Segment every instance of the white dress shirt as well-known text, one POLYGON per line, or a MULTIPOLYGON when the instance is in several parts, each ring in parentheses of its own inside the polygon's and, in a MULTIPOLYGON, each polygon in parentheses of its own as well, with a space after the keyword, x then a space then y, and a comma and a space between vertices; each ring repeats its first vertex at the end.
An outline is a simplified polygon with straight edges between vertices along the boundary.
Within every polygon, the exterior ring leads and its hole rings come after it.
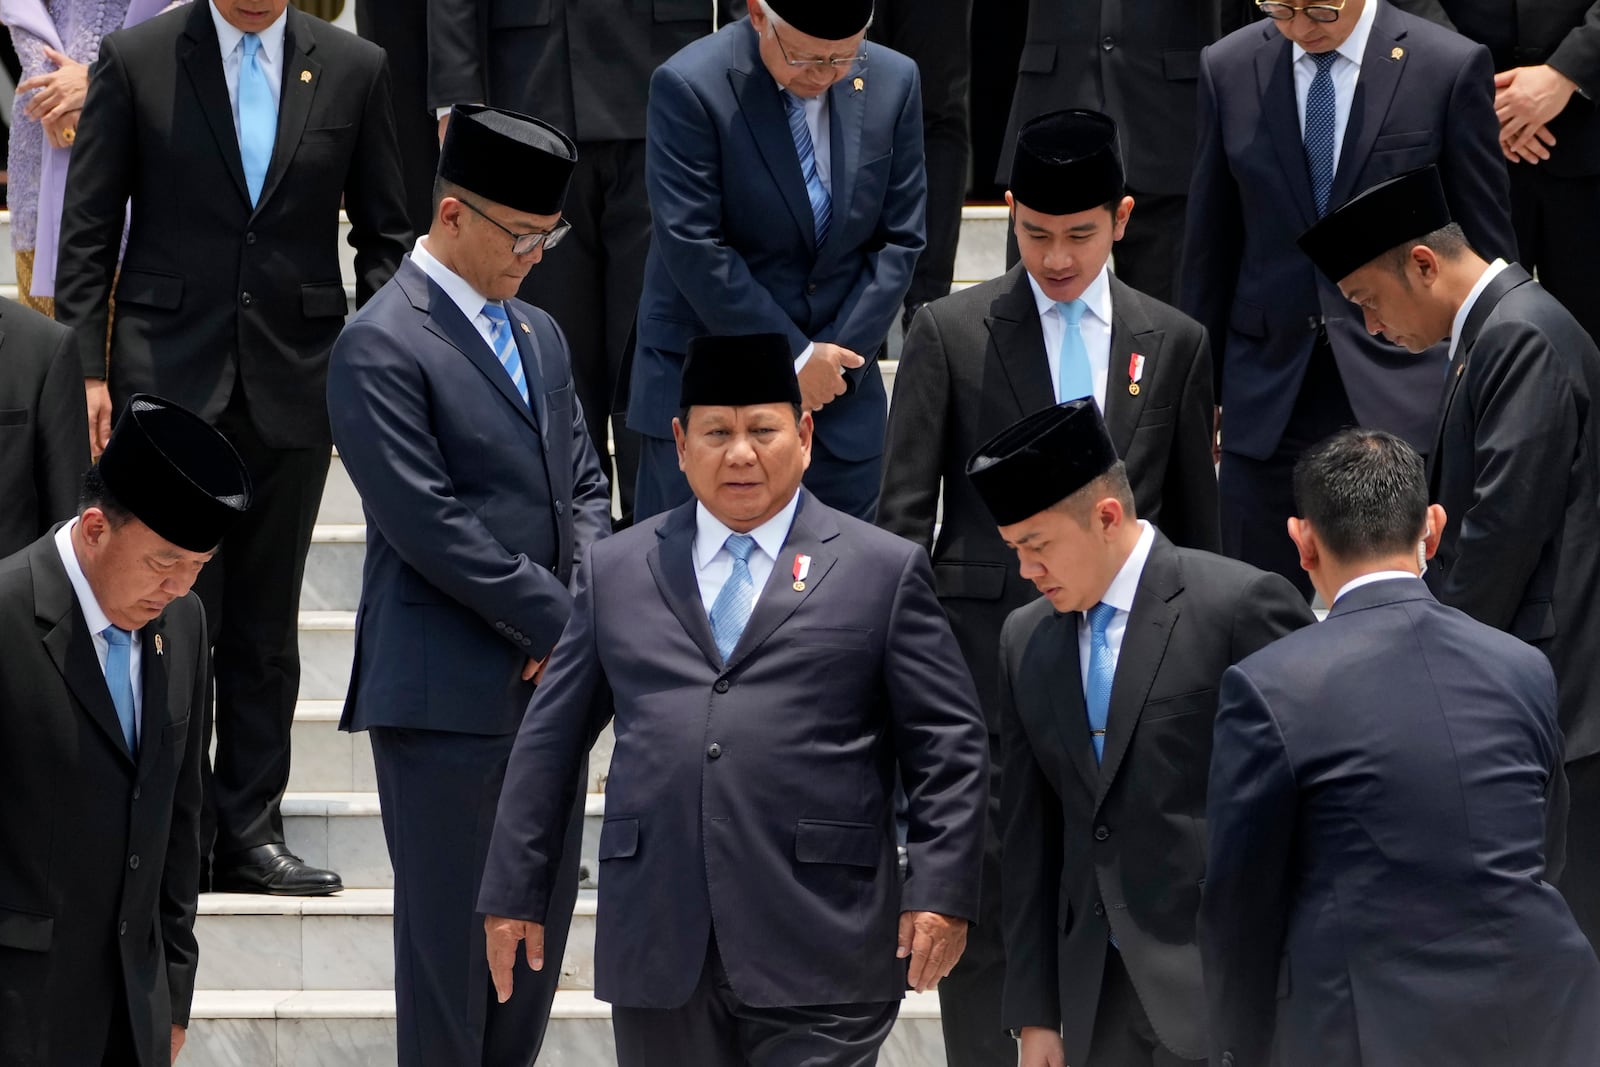
POLYGON ((1471 289, 1453 319, 1448 355, 1448 362, 1453 364, 1457 348, 1458 342, 1470 314, 1477 301, 1490 283, 1509 266, 1507 261, 1497 258, 1485 270, 1471 289))
MULTIPOLYGON (((93 646, 104 675, 110 647, 102 632, 112 624, 99 604, 77 558, 72 542, 72 533, 80 520, 74 519, 55 532, 55 545, 90 633, 93 646)), ((133 696, 136 745, 142 728, 141 642, 140 631, 131 631, 129 669, 133 696)))
MULTIPOLYGON (((1139 520, 1142 534, 1100 601, 1117 609, 1106 631, 1107 642, 1111 653, 1113 674, 1120 657, 1120 651, 1140 579, 1154 542, 1155 529, 1148 521, 1139 520)), ((1087 612, 1080 614, 1078 625, 1078 647, 1081 685, 1086 694, 1091 651, 1092 632, 1087 612)))
MULTIPOLYGON (((710 513, 703 504, 696 503, 696 535, 693 551, 699 589, 708 616, 732 570, 733 556, 724 548, 727 538, 735 533, 710 513)), ((753 610, 782 551, 798 506, 798 490, 784 508, 764 523, 749 532, 757 545, 747 561, 754 588, 753 610)))
MULTIPOLYGON (((238 94, 239 74, 243 56, 243 40, 245 32, 228 23, 211 0, 207 0, 218 37, 225 79, 229 95, 236 136, 240 133, 238 94)), ((286 8, 274 22, 258 34, 260 41, 257 62, 277 104, 281 95, 286 17, 286 8)))
MULTIPOLYGON (((1105 411, 1112 333, 1112 304, 1109 286, 1109 268, 1104 266, 1082 295, 1088 309, 1078 324, 1089 362, 1094 398, 1101 411, 1105 411)), ((1055 301, 1045 294, 1032 275, 1027 274, 1040 317, 1054 397, 1060 398, 1060 350, 1066 324, 1055 301)))
POLYGON ((1350 580, 1340 588, 1334 599, 1334 605, 1347 594, 1364 586, 1383 581, 1402 579, 1416 580, 1418 575, 1402 570, 1381 570, 1362 575, 1350 580))
MULTIPOLYGON (((1336 94, 1336 114, 1333 163, 1336 174, 1364 52, 1375 20, 1375 13, 1380 0, 1368 0, 1351 34, 1336 51, 1340 58, 1334 62, 1330 72, 1336 94)), ((1292 51, 1298 117, 1303 141, 1307 98, 1316 72, 1316 61, 1298 44, 1293 44, 1292 51)))
POLYGON ((423 235, 416 240, 411 256, 412 261, 431 279, 436 282, 483 338, 490 350, 498 355, 493 338, 493 323, 483 311, 488 301, 465 280, 430 254, 426 246, 427 236, 423 235))

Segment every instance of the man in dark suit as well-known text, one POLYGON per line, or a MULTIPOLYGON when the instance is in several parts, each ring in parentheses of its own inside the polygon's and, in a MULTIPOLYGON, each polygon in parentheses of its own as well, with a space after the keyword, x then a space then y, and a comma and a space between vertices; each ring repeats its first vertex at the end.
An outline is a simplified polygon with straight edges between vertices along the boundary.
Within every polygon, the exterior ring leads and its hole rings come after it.
POLYGON ((407 212, 413 230, 421 234, 430 227, 433 211, 433 188, 439 149, 438 123, 428 104, 429 57, 427 23, 431 0, 355 0, 355 19, 359 34, 385 50, 392 81, 392 101, 407 212))
POLYGON ((1165 303, 1174 301, 1195 143, 1196 89, 1200 51, 1240 25, 1247 16, 1241 0, 1029 0, 1026 32, 997 180, 1005 183, 1012 170, 1011 149, 1022 126, 1037 116, 1066 107, 1099 110, 1111 115, 1122 131, 1127 162, 1127 186, 1140 210, 1116 252, 1117 274, 1125 283, 1165 303))
POLYGON ((217 747, 207 787, 205 842, 214 840, 214 888, 301 896, 340 889, 338 875, 306 865, 285 848, 280 804, 289 776, 290 734, 299 681, 298 612, 301 577, 331 453, 324 390, 327 354, 347 312, 337 244, 341 202, 350 217, 358 303, 387 281, 404 254, 407 226, 384 55, 374 46, 274 0, 207 0, 107 36, 91 80, 67 187, 57 281, 57 316, 75 330, 87 388, 91 436, 100 444, 111 415, 137 389, 168 395, 219 428, 238 447, 257 487, 256 507, 234 530, 202 582, 215 662, 217 747), (118 307, 107 360, 107 308, 114 287, 118 307), (118 266, 125 218, 130 219, 125 249, 118 266))
MULTIPOLYGON (((979 689, 992 733, 999 733, 997 634, 1008 613, 1037 597, 1037 589, 1017 573, 1015 562, 964 469, 977 446, 1019 418, 1061 400, 1090 396, 1103 408, 1113 443, 1126 462, 1137 508, 1179 545, 1215 551, 1218 546, 1217 495, 1211 448, 1212 378, 1205 332, 1193 320, 1125 285, 1107 270, 1107 259, 1130 219, 1114 121, 1096 112, 1068 111, 1039 117, 1020 132, 1007 195, 1024 262, 1004 276, 934 302, 915 321, 902 351, 890 415, 877 524, 930 549, 939 596, 979 689)), ((989 1064, 1014 1050, 999 1021, 1004 963, 998 918, 1001 870, 998 839, 991 835, 983 900, 986 919, 974 931, 961 965, 939 989, 947 1055, 955 1063, 989 1064)))
POLYGON ((1247 658, 1224 675, 1208 792, 1209 863, 1202 912, 1202 945, 1212 1026, 1211 1063, 1227 1066, 1449 1064, 1453 1067, 1589 1067, 1600 1048, 1600 963, 1545 873, 1560 868, 1560 824, 1565 804, 1555 682, 1548 662, 1523 644, 1435 601, 1416 575, 1447 527, 1445 511, 1429 503, 1422 459, 1407 444, 1386 432, 1344 431, 1306 454, 1294 475, 1298 511, 1288 529, 1319 594, 1332 605, 1327 620, 1247 658))
POLYGON ((1451 28, 1489 47, 1496 73, 1496 112, 1501 124, 1501 146, 1509 165, 1511 204, 1520 262, 1574 315, 1592 337, 1600 336, 1600 303, 1594 299, 1596 277, 1592 252, 1600 237, 1600 112, 1593 101, 1600 99, 1600 4, 1592 0, 1543 0, 1531 4, 1508 0, 1394 0, 1397 6, 1451 28))
POLYGON ((1453 517, 1426 580, 1440 601, 1545 650, 1555 669, 1573 805, 1569 828, 1570 864, 1558 883, 1587 935, 1600 944, 1600 858, 1593 844, 1600 831, 1600 635, 1591 614, 1600 592, 1600 438, 1594 431, 1590 408, 1600 396, 1600 351, 1575 319, 1518 266, 1480 258, 1456 224, 1436 171, 1429 168, 1380 184, 1344 205, 1301 239, 1318 268, 1361 308, 1369 328, 1418 353, 1448 335, 1450 363, 1430 462, 1429 493, 1453 517))
POLYGON ((1076 400, 1028 416, 981 446, 968 466, 969 476, 1042 597, 1012 613, 1001 631, 1002 828, 1007 873, 1003 884, 1006 966, 1003 1024, 1020 1032, 1022 1067, 1174 1067, 1206 1057, 1205 999, 1195 927, 1206 870, 1201 825, 1217 686, 1225 668, 1314 618, 1302 598, 1282 577, 1207 553, 1176 547, 1137 514, 1127 474, 1094 403, 1076 400))
POLYGON ((1309 596, 1310 587, 1283 529, 1292 511, 1292 466, 1301 451, 1345 425, 1357 424, 1390 430, 1425 450, 1430 440, 1441 364, 1420 360, 1366 335, 1348 304, 1293 243, 1300 232, 1357 190, 1407 170, 1437 162, 1464 229, 1478 248, 1509 256, 1513 241, 1492 103, 1492 73, 1487 50, 1378 0, 1349 0, 1336 13, 1330 6, 1307 10, 1276 2, 1260 5, 1273 19, 1247 26, 1207 49, 1201 62, 1199 139, 1190 200, 1179 306, 1208 328, 1219 385, 1222 431, 1220 486, 1224 553, 1287 576, 1309 596))
POLYGON ((596 995, 611 1003, 619 1064, 736 1067, 808 1063, 861 1067, 874 1063, 907 987, 931 989, 956 963, 977 910, 987 772, 982 713, 935 593, 926 555, 911 544, 843 515, 799 487, 813 441, 785 334, 696 339, 689 347, 674 432, 695 500, 591 547, 579 576, 576 606, 514 747, 478 906, 487 917, 489 962, 502 996, 510 994, 519 940, 539 962, 571 796, 566 789, 593 737, 615 716, 616 740, 599 845, 600 904, 595 963, 596 995), (897 779, 905 787, 908 873, 897 871, 894 799, 897 779))
MULTIPOLYGON (((354 668, 341 729, 370 731, 385 830, 395 874, 396 981, 401 1067, 447 1064, 525 1065, 538 1053, 559 970, 526 977, 512 1003, 493 1004, 474 905, 507 759, 540 672, 569 617, 573 568, 593 542, 610 531, 610 493, 573 392, 566 341, 550 316, 512 298, 527 272, 563 234, 562 205, 574 164, 574 144, 552 126, 510 112, 467 105, 455 109, 440 156, 436 220, 392 281, 352 320, 335 345, 328 382, 334 437, 369 518, 354 668)), ((557 960, 575 897, 582 807, 578 805, 550 919, 557 960)), ((576 769, 564 782, 577 791, 576 769)))
POLYGON ((84 475, 80 514, 0 563, 0 630, 7 638, 0 678, 0 775, 6 799, 0 810, 0 1059, 9 1067, 60 1067, 103 1064, 167 1067, 183 1045, 198 961, 194 925, 200 866, 202 727, 208 672, 204 611, 190 588, 227 528, 249 506, 250 480, 232 447, 198 417, 156 396, 131 397, 97 464, 84 475))
POLYGON ((72 332, 18 302, 0 296, 0 500, 7 502, 0 510, 0 558, 19 550, 76 512, 79 482, 90 461, 80 365, 72 332))
POLYGON ((638 344, 631 379, 628 425, 644 435, 635 510, 640 519, 677 506, 692 496, 678 465, 670 427, 686 343, 697 334, 781 333, 790 339, 805 408, 815 413, 816 442, 805 484, 822 503, 870 521, 876 507, 887 402, 875 359, 902 305, 923 240, 925 188, 918 81, 915 65, 895 51, 863 43, 872 0, 747 0, 751 16, 683 49, 656 72, 651 82, 646 173, 654 227, 639 315, 638 344))
POLYGON ((610 475, 610 441, 616 444, 616 477, 625 521, 631 518, 640 444, 621 418, 610 424, 638 308, 652 229, 645 177, 646 96, 652 72, 679 50, 714 29, 719 7, 733 8, 732 0, 556 0, 538 5, 516 0, 432 0, 427 6, 429 102, 443 114, 451 104, 481 102, 543 117, 577 141, 578 158, 564 212, 573 228, 558 264, 531 271, 519 296, 554 316, 571 344, 575 388, 597 453, 610 475))

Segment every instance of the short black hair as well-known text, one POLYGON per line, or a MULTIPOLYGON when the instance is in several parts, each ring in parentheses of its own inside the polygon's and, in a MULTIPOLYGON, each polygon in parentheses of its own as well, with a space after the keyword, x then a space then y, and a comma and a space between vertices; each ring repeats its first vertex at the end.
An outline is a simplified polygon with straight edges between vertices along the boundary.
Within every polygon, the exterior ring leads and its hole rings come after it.
POLYGON ((442 177, 436 176, 433 185, 432 205, 434 214, 436 215, 443 198, 450 197, 461 199, 462 194, 469 192, 463 187, 442 177))
POLYGON ((1304 454, 1295 466, 1293 484, 1297 514, 1311 525, 1329 553, 1349 564, 1411 552, 1424 529, 1429 501, 1424 463, 1416 451, 1395 435, 1378 430, 1352 429, 1333 435, 1304 454))
POLYGON ((102 511, 113 528, 119 527, 134 518, 133 514, 118 500, 105 484, 97 462, 87 469, 81 481, 77 513, 81 516, 88 508, 94 507, 102 511))
POLYGON ((1055 509, 1068 515, 1086 529, 1091 523, 1091 509, 1094 504, 1109 497, 1118 499, 1129 522, 1137 520, 1135 501, 1125 462, 1119 459, 1114 465, 1055 505, 1055 509))
POLYGON ((1391 249, 1383 258, 1389 269, 1403 276, 1412 249, 1420 245, 1426 246, 1446 261, 1454 261, 1474 250, 1459 223, 1451 222, 1445 226, 1419 237, 1404 242, 1391 249))

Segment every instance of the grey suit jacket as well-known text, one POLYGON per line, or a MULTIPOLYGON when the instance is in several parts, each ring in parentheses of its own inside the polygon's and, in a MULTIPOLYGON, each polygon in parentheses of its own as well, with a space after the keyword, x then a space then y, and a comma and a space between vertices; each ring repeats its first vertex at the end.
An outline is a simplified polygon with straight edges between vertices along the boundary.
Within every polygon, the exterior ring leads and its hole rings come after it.
POLYGON ((22 549, 56 523, 74 516, 81 479, 90 462, 82 376, 71 331, 17 302, 0 297, 0 502, 0 557, 22 549))

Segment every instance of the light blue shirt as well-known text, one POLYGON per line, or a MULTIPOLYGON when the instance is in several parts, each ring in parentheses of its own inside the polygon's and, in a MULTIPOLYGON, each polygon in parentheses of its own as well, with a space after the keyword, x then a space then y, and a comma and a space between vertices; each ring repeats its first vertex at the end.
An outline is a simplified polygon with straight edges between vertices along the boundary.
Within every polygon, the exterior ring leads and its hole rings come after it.
MULTIPOLYGON (((110 646, 102 632, 112 624, 99 604, 78 559, 72 541, 72 534, 80 521, 75 518, 57 531, 54 539, 57 550, 74 592, 80 610, 88 627, 101 672, 105 672, 110 646)), ((131 632, 129 664, 135 716, 135 742, 142 728, 141 635, 137 629, 131 632)))
MULTIPOLYGON (((693 552, 700 594, 708 614, 732 571, 733 557, 724 547, 727 538, 735 532, 713 516, 703 504, 696 503, 696 535, 693 552)), ((798 490, 785 507, 763 524, 748 532, 755 540, 757 550, 750 554, 748 565, 755 592, 752 609, 757 603, 782 551, 798 507, 798 490)))
MULTIPOLYGON (((229 96, 236 136, 240 134, 240 123, 238 97, 239 73, 243 55, 242 41, 246 33, 225 20, 214 3, 208 0, 208 5, 218 36, 224 75, 229 96)), ((258 34, 260 45, 256 62, 265 77, 275 102, 280 101, 287 7, 272 24, 258 34)))

